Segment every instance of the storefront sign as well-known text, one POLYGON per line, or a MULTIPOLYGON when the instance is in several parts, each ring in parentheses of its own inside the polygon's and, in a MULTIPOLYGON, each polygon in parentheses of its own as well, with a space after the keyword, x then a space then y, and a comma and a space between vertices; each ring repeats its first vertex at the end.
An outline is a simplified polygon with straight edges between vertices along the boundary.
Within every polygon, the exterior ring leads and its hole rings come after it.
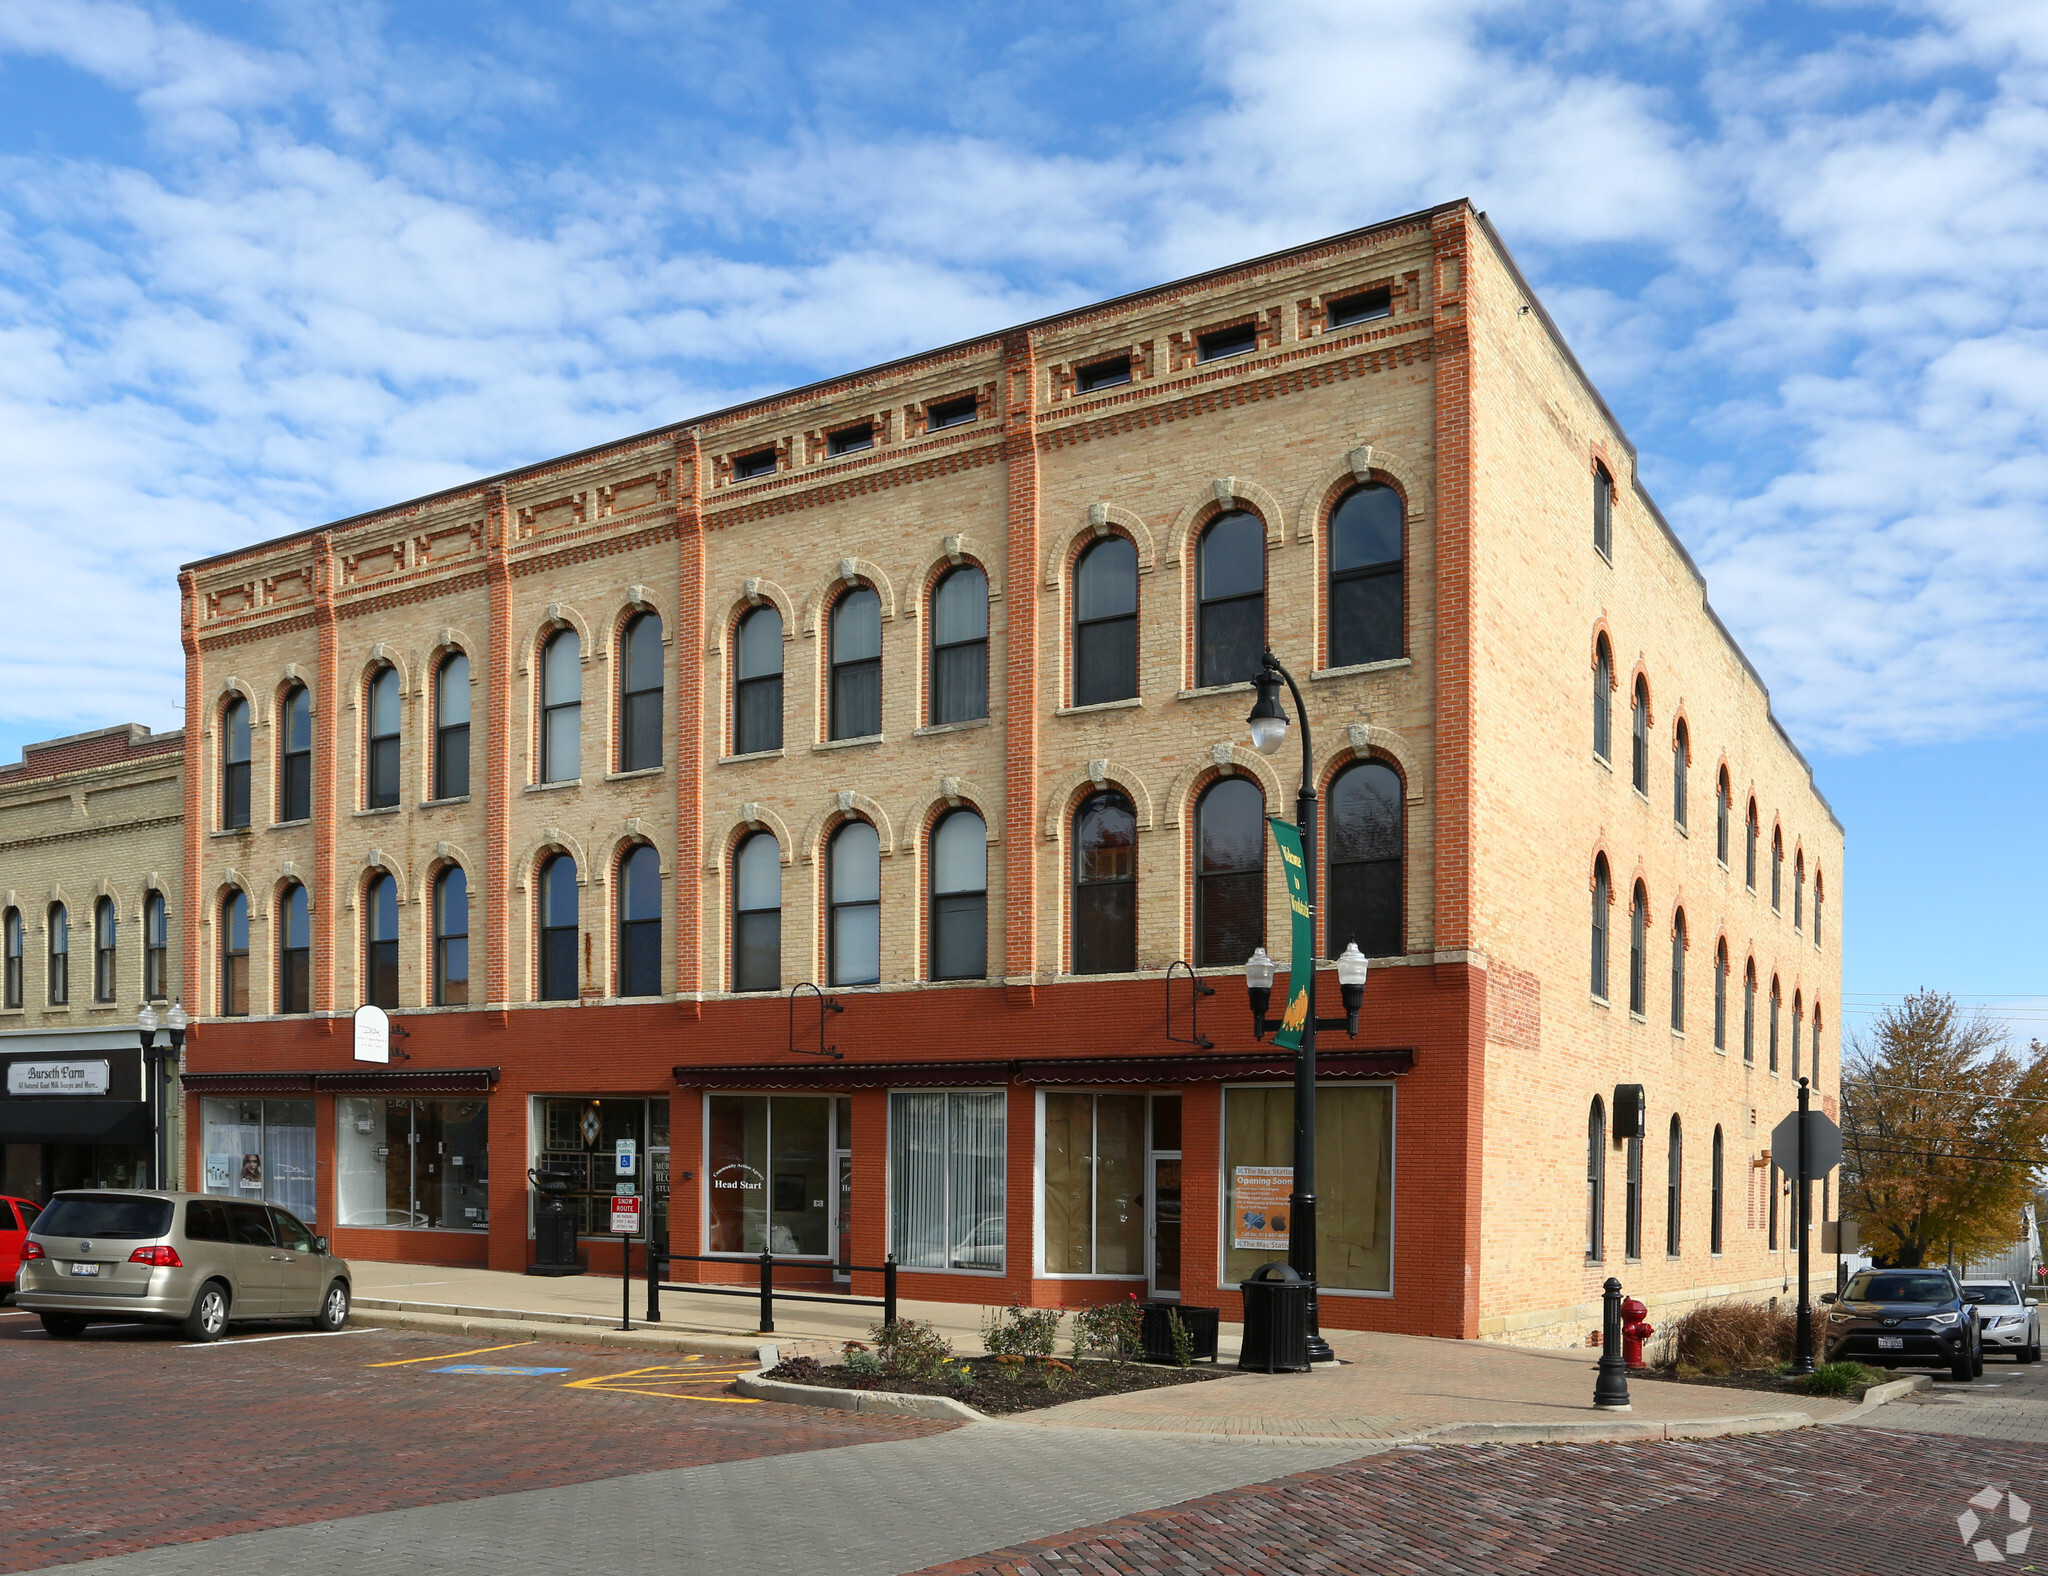
POLYGON ((37 1095, 106 1095, 110 1088, 109 1062, 102 1060, 83 1061, 17 1061, 9 1064, 7 1072, 7 1092, 10 1096, 37 1095))
POLYGON ((1274 817, 1268 820, 1280 852, 1291 914, 1291 951, 1286 1006, 1272 1043, 1280 1049, 1299 1049, 1308 1018, 1315 957, 1312 913, 1307 900, 1306 868, 1300 831, 1293 825, 1274 817))
POLYGON ((366 1004, 356 1009, 353 1018, 353 1056, 356 1061, 387 1064, 391 1061, 389 1016, 376 1005, 366 1004))
POLYGON ((1232 1202, 1232 1247, 1242 1249, 1285 1251, 1289 1245, 1290 1198, 1294 1174, 1291 1167, 1237 1166, 1233 1173, 1232 1202))
POLYGON ((616 1196, 611 1200, 610 1219, 610 1230, 613 1235, 634 1236, 640 1234, 641 1200, 636 1196, 616 1196))

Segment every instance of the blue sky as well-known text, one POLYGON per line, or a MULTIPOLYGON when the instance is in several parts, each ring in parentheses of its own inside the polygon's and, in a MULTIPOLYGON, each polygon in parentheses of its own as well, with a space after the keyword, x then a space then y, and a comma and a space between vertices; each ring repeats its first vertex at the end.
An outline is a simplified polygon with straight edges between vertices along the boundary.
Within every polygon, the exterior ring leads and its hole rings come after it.
POLYGON ((2048 1033, 2041 790, 2048 747, 2048 8, 2033 0, 1882 4, 1252 2, 789 5, 653 0, 490 6, 5 0, 0 41, 0 551, 38 590, 0 615, 0 759, 25 741, 121 720, 180 723, 174 570, 179 562, 887 357, 1464 195, 1490 212, 1642 452, 1642 476, 1688 544, 1847 826, 1845 1023, 1858 1003, 1932 985, 2005 1006, 2022 1031, 2048 1033))

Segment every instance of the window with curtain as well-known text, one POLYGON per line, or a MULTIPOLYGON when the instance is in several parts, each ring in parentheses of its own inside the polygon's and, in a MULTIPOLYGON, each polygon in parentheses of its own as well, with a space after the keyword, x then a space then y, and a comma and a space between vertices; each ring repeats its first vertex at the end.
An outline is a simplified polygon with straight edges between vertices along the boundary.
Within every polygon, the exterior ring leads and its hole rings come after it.
POLYGON ((310 978, 310 905, 307 890, 301 883, 291 882, 286 888, 278 903, 278 1010, 285 1014, 302 1014, 311 1011, 310 978))
POLYGON ((1682 719, 1674 730, 1673 816, 1675 824, 1684 829, 1687 825, 1688 810, 1687 801, 1687 781, 1689 769, 1689 732, 1682 719))
POLYGON ((1682 1250, 1682 1137, 1680 1119, 1674 1112, 1670 1122, 1667 1146, 1666 1252, 1668 1257, 1680 1257, 1682 1250))
POLYGON ((8 908, 0 927, 4 929, 4 1006, 9 1009, 19 1009, 24 1005, 23 923, 18 909, 8 908))
POLYGON ((1593 996, 1603 1001, 1608 1000, 1609 950, 1608 946, 1611 899, 1609 871, 1605 856, 1596 856, 1593 881, 1590 948, 1591 970, 1591 989, 1593 996))
POLYGON ((1744 984, 1743 1021, 1743 1057, 1745 1064, 1754 1065, 1755 1053, 1754 1021, 1755 1017, 1756 979, 1754 959, 1746 963, 1744 984))
POLYGON ((1729 859, 1730 825, 1732 810, 1731 792, 1728 775, 1724 768, 1719 774, 1716 787, 1716 857, 1723 867, 1727 866, 1729 859))
POLYGON ((1687 947, 1687 928, 1685 914, 1680 910, 1674 914, 1670 975, 1671 993, 1670 1026, 1673 1031, 1683 1033, 1685 1028, 1685 958, 1687 947))
POLYGON ((1005 1172, 1006 1096, 1004 1091, 891 1092, 890 1187, 891 1246, 900 1265, 912 1268, 1000 1271, 1006 1266, 1005 1172))
POLYGON ((52 1006, 68 1005, 68 964, 69 942, 68 911, 62 903, 50 906, 47 914, 48 938, 48 1000, 52 1006))
POLYGON ((987 576, 978 565, 963 564, 948 571, 938 583, 931 600, 930 711, 934 726, 988 717, 988 644, 989 616, 987 576))
POLYGON ((1204 687, 1249 680, 1258 672, 1265 643, 1265 524, 1256 516, 1244 511, 1229 511, 1216 517, 1202 533, 1197 558, 1197 686, 1204 687))
POLYGON ((1639 676, 1635 683, 1632 710, 1632 782, 1637 791, 1647 796, 1649 788, 1649 743, 1650 717, 1649 694, 1646 681, 1639 676))
POLYGON ((315 1125, 313 1100, 261 1100, 204 1098, 200 1103, 203 1189, 206 1194, 277 1203, 306 1224, 318 1221, 315 1181, 315 1125))
POLYGON ((1774 912, 1780 911, 1782 882, 1783 854, 1782 833, 1774 829, 1771 853, 1771 906, 1774 912))
POLYGON ((1612 525, 1613 481, 1604 465, 1596 461, 1594 468, 1593 503, 1593 538, 1595 547, 1604 556, 1612 558, 1612 525))
POLYGON ((1805 875, 1803 850, 1795 854, 1794 865, 1794 878, 1793 925, 1796 932, 1803 928, 1805 875))
POLYGON ((1643 1136, 1639 1133, 1625 1141, 1626 1165, 1625 1190, 1625 1236, 1624 1253, 1627 1260, 1641 1259, 1643 1136))
POLYGON ((1633 887, 1630 918, 1630 958, 1629 1003, 1631 1014, 1647 1015, 1646 942, 1648 907, 1646 890, 1640 882, 1633 887))
MULTIPOLYGON (((708 1252, 827 1257, 832 1253, 833 1100, 820 1096, 711 1095, 708 1099, 708 1252)), ((851 1135, 839 1136, 843 1148, 851 1135)))
POLYGON ((108 1004, 115 1001, 117 988, 116 967, 117 914, 112 898, 102 897, 96 901, 94 908, 94 1001, 108 1004))
POLYGON ((1597 1095, 1590 1104, 1587 1131, 1585 1220, 1586 1224, 1586 1259, 1596 1264, 1604 1260, 1604 1183, 1607 1148, 1607 1126, 1603 1102, 1597 1095))
POLYGON ((220 912, 220 1011, 223 1016, 246 1016, 249 1012, 249 914, 246 894, 234 890, 223 899, 220 912))
POLYGON ((539 1000, 574 1000, 578 998, 578 956, 579 898, 575 860, 567 854, 557 854, 545 865, 540 885, 538 940, 539 967, 538 972, 539 1000))
POLYGON ((781 749, 783 744, 784 625, 780 612, 770 603, 750 609, 739 621, 735 633, 733 753, 742 755, 781 749))
POLYGON ((1110 789, 1089 795, 1076 810, 1073 822, 1072 965, 1076 974, 1131 972, 1135 969, 1136 911, 1135 815, 1128 797, 1110 789))
POLYGON ((469 659, 465 653, 453 650, 441 662, 435 676, 434 783, 433 793, 436 799, 460 798, 469 794, 471 700, 469 659))
POLYGON ((400 755, 401 729, 400 680, 395 668, 385 666, 372 675, 367 688, 367 746, 366 805, 369 809, 396 806, 400 799, 400 755))
POLYGON ((1399 494, 1389 487, 1372 482, 1346 492, 1331 513, 1329 533, 1328 666, 1337 667, 1398 658, 1404 654, 1403 509, 1399 494))
POLYGON ((1747 889, 1753 893, 1756 887, 1758 842, 1760 832, 1758 810, 1755 800, 1751 799, 1748 806, 1745 830, 1746 837, 1745 860, 1745 880, 1747 889))
POLYGON ((834 833, 830 847, 827 885, 829 982, 836 986, 879 984, 879 838, 875 827, 866 821, 849 820, 834 833))
POLYGON ((979 979, 987 973, 987 834, 985 820, 971 809, 953 809, 938 824, 931 837, 929 940, 932 979, 979 979))
MULTIPOLYGON (((1384 1085, 1318 1083, 1316 1107, 1318 1284, 1325 1290, 1391 1291, 1391 1241, 1393 1224, 1394 1106, 1392 1089, 1384 1085)), ((1276 1255, 1270 1247, 1253 1245, 1281 1224, 1268 1216, 1262 1201, 1275 1183, 1286 1186, 1293 1170, 1293 1092, 1291 1087, 1227 1087, 1224 1092, 1224 1144, 1226 1211, 1225 1283, 1234 1285, 1276 1255)))
POLYGON ((1613 662, 1611 646, 1603 633, 1596 641, 1593 675, 1593 753, 1602 760, 1611 760, 1611 723, 1613 678, 1613 662))
POLYGON ((381 873, 371 878, 364 892, 364 1002, 387 1009, 396 1008, 399 996, 399 977, 397 883, 389 873, 381 873))
POLYGON ((621 997, 658 996, 661 992, 662 919, 662 891, 659 856, 651 845, 639 844, 623 859, 619 871, 617 993, 621 997))
POLYGON ((544 644, 541 667, 541 782, 571 781, 581 777, 580 752, 582 670, 579 634, 571 627, 557 630, 544 644))
POLYGON ((1196 901, 1197 967, 1242 965, 1264 941, 1265 898, 1264 851, 1266 836, 1263 795, 1256 782, 1240 775, 1215 781, 1201 796, 1196 813, 1197 870, 1196 901))
POLYGON ((1085 549, 1077 561, 1074 600, 1073 661, 1073 705, 1084 707, 1138 696, 1137 601, 1138 560, 1134 544, 1120 536, 1104 536, 1085 549))
POLYGON ((1400 776, 1384 760, 1357 760, 1344 767, 1330 783, 1325 841, 1327 848, 1326 942, 1329 957, 1338 957, 1353 939, 1366 957, 1402 956, 1405 952, 1403 907, 1405 839, 1403 792, 1400 776))
POLYGON ((459 865, 450 865, 435 879, 433 902, 434 946, 434 1000, 436 1005, 465 1005, 469 1003, 468 888, 466 871, 459 865))
POLYGON ((167 904, 161 892, 151 891, 144 896, 144 993, 146 998, 153 1001, 165 998, 168 993, 168 941, 167 904))
POLYGON ((1718 1051, 1726 1051, 1728 955, 1725 940, 1717 943, 1713 969, 1714 991, 1714 1048, 1718 1051))
POLYGON ((1781 1003, 1780 986, 1777 977, 1773 976, 1770 987, 1768 1006, 1769 1011, 1768 1026, 1768 1070, 1774 1074, 1779 1071, 1779 1050, 1781 1003))
POLYGON ((1718 1124, 1713 1132, 1711 1160, 1710 1225, 1710 1254, 1718 1256, 1723 1252, 1724 1142, 1722 1129, 1718 1124))
POLYGON ((225 706, 222 713, 221 760, 221 829, 226 830, 246 829, 250 824, 250 784, 251 730, 250 709, 247 700, 237 696, 225 706))
POLYGON ((620 643, 618 771, 625 772, 649 769, 663 764, 664 657, 662 644, 663 628, 660 617, 652 612, 642 612, 627 623, 620 643))
POLYGON ((278 819, 288 823, 307 819, 311 817, 312 761, 312 742, 309 692, 304 685, 294 685, 286 692, 280 708, 281 736, 278 819))
POLYGON ((881 732, 880 600, 877 592, 865 585, 855 585, 836 601, 830 619, 830 652, 829 737, 834 740, 878 736, 881 732))
POLYGON ((1046 1274, 1141 1276, 1145 1273, 1144 1196, 1146 1098, 1143 1094, 1044 1093, 1041 1097, 1044 1128, 1043 1202, 1046 1274))
POLYGON ((740 845, 734 861, 734 991, 771 991, 780 989, 780 960, 782 884, 781 852, 776 838, 763 830, 749 835, 740 845))

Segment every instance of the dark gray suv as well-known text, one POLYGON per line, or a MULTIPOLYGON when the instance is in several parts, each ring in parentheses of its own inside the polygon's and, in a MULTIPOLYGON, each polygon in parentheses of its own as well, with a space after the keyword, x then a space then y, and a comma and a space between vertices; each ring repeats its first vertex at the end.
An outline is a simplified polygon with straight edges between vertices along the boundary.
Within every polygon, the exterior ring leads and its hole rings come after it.
POLYGON ((1819 1300, 1828 1306, 1823 1343, 1827 1360, 1853 1360, 1887 1368, 1904 1365, 1947 1367, 1955 1380, 1967 1382, 1983 1372, 1983 1342, 1976 1307, 1966 1300, 1961 1287, 1945 1268, 1871 1269, 1854 1274, 1840 1295, 1824 1294, 1819 1300))

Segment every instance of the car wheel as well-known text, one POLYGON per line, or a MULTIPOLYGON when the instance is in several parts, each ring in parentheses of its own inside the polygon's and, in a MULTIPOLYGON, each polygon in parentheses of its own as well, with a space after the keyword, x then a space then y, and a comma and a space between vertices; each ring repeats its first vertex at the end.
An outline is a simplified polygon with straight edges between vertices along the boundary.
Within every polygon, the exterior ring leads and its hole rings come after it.
POLYGON ((1958 1343, 1949 1364, 1951 1380, 1967 1383, 1975 1377, 1976 1370, 1968 1344, 1958 1343))
POLYGON ((220 1281, 209 1281, 200 1289, 191 1311, 181 1325, 188 1341, 210 1342, 219 1340, 226 1330, 230 1303, 228 1288, 220 1281))
POLYGON ((63 1313, 42 1313, 40 1317, 44 1329, 52 1338, 71 1339, 82 1335, 89 1323, 82 1315, 63 1313))
POLYGON ((1981 1335, 1973 1343, 1972 1372, 1972 1378, 1983 1376, 1985 1367, 1985 1355, 1981 1335))
POLYGON ((2037 1363, 2040 1359, 2039 1328, 2030 1326, 2025 1344, 2016 1352, 2016 1360, 2023 1364, 2037 1363))
POLYGON ((314 1322, 317 1329, 326 1332, 337 1332, 346 1326, 350 1305, 350 1295, 347 1284, 337 1279, 326 1289, 320 1311, 314 1322))

